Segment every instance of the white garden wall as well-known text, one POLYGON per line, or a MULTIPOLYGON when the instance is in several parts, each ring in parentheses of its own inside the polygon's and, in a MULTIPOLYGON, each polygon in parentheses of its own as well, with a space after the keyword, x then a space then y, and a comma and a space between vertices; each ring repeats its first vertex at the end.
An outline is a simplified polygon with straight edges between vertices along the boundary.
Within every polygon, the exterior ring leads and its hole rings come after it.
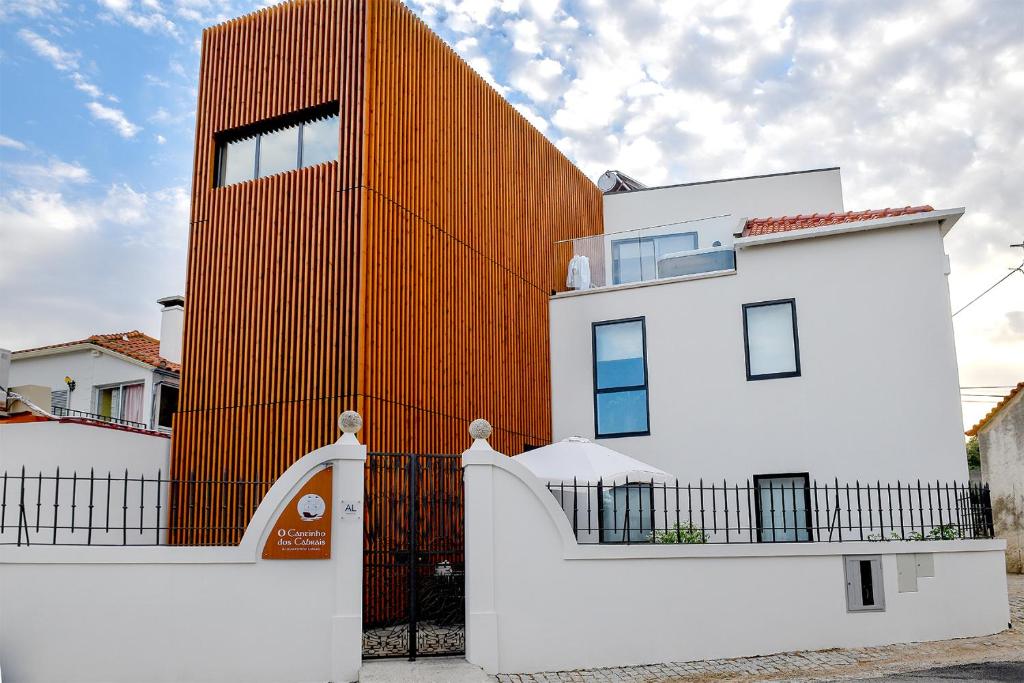
POLYGON ((464 456, 466 514, 467 608, 467 659, 491 673, 517 673, 757 655, 788 651, 933 640, 994 633, 1007 627, 1008 612, 1002 541, 627 546, 577 545, 565 515, 550 493, 525 468, 478 441, 464 456), (848 613, 843 555, 882 555, 886 611, 848 613), (935 577, 918 579, 917 592, 898 592, 897 557, 920 552, 933 556, 935 577))
POLYGON ((362 517, 334 515, 330 560, 262 560, 260 551, 279 512, 306 480, 325 465, 333 464, 333 501, 355 501, 361 511, 365 449, 348 434, 341 441, 308 454, 286 471, 265 496, 238 547, 0 547, 0 668, 6 680, 79 682, 196 681, 296 682, 329 680, 338 683, 356 680, 361 660, 362 517))
MULTIPOLYGON (((72 502, 76 504, 76 530, 63 529, 58 532, 58 543, 87 542, 85 526, 88 518, 90 471, 96 478, 93 488, 94 527, 101 524, 105 530, 94 530, 91 543, 153 544, 156 539, 154 533, 138 533, 140 502, 144 503, 141 524, 144 529, 155 529, 157 523, 155 502, 157 487, 152 483, 146 484, 141 495, 139 480, 143 477, 152 482, 159 476, 167 480, 170 476, 169 463, 170 437, 162 434, 141 432, 115 427, 60 421, 0 424, 0 477, 7 473, 7 490, 4 498, 8 514, 0 534, 0 542, 17 541, 17 521, 10 516, 18 503, 22 468, 26 476, 26 505, 30 527, 30 540, 36 536, 36 517, 40 517, 40 533, 46 534, 42 527, 53 526, 54 495, 59 495, 58 526, 71 527, 72 502), (136 533, 122 534, 123 507, 131 511, 130 522, 136 533), (111 475, 110 504, 113 524, 106 523, 107 491, 106 476, 111 475), (73 490, 71 481, 63 480, 76 474, 82 481, 73 490), (62 481, 56 491, 53 478, 59 468, 62 481), (126 490, 123 481, 126 470, 131 481, 126 490)), ((163 484, 160 488, 161 508, 160 526, 166 528, 168 507, 166 503, 167 487, 163 484)), ((51 531, 46 542, 53 542, 51 531)))

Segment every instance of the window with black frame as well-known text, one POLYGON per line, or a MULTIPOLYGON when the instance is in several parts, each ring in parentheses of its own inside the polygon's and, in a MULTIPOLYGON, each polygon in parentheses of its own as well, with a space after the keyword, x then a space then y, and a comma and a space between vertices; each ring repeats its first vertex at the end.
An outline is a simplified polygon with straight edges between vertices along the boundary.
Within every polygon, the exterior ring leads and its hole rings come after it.
POLYGON ((644 318, 593 323, 594 384, 595 390, 595 433, 598 438, 646 435, 650 433, 649 421, 645 327, 644 318))
POLYGON ((747 304, 742 306, 743 317, 744 345, 747 381, 801 376, 795 299, 787 299, 747 304))
POLYGON ((339 152, 339 117, 336 104, 304 115, 286 117, 251 127, 218 140, 216 186, 222 187, 336 160, 339 152))
POLYGON ((792 542, 811 541, 811 511, 809 478, 808 474, 776 474, 754 476, 755 500, 758 537, 758 542, 792 542))
POLYGON ((629 483, 615 486, 605 486, 601 488, 599 500, 599 526, 601 543, 650 543, 654 527, 654 493, 651 484, 629 483))

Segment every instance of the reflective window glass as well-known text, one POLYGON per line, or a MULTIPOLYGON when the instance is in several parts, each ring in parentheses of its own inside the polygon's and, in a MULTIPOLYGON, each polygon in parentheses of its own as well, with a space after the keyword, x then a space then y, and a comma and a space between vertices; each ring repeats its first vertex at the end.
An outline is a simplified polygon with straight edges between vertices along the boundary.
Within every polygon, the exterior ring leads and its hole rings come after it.
POLYGON ((302 132, 302 167, 307 167, 337 159, 339 146, 339 117, 336 115, 305 123, 302 132))
POLYGON ((230 142, 223 146, 222 151, 220 185, 228 185, 254 179, 255 169, 256 137, 251 137, 230 142))
POLYGON ((299 126, 294 126, 263 134, 260 137, 259 154, 259 178, 295 169, 298 162, 298 142, 299 126))

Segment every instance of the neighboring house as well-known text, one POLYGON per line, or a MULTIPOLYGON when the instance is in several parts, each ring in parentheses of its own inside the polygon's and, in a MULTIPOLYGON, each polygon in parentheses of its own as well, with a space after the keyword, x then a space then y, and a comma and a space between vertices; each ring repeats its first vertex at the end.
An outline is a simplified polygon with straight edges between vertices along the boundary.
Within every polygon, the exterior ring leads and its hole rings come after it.
POLYGON ((942 240, 964 211, 923 206, 845 213, 839 168, 651 188, 620 184, 604 196, 605 234, 559 245, 563 281, 572 258, 588 257, 591 287, 555 294, 550 301, 553 438, 590 437, 686 480, 805 486, 809 481, 862 483, 967 482, 956 359, 946 276, 950 271, 942 240))
POLYGON ((56 416, 89 418, 144 430, 170 431, 177 407, 180 373, 181 320, 183 312, 183 296, 162 298, 161 341, 138 331, 93 335, 88 338, 13 352, 11 356, 9 375, 10 386, 36 385, 50 388, 49 410, 56 416))
POLYGON ((1007 541, 1006 559, 1008 572, 1024 573, 1024 382, 1021 382, 979 422, 967 432, 967 436, 977 436, 981 455, 981 479, 990 489, 994 528, 997 536, 1007 541))

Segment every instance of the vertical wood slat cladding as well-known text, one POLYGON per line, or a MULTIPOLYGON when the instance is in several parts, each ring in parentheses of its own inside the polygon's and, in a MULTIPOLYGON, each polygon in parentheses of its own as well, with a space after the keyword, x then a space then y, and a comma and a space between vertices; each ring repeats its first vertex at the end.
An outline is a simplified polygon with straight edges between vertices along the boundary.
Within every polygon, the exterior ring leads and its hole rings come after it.
MULTIPOLYGON (((298 0, 230 21, 203 32, 188 266, 182 388, 172 447, 172 470, 175 478, 228 479, 271 482, 301 455, 333 439, 337 414, 351 405, 358 383, 358 324, 361 308, 359 259, 361 227, 363 149, 362 70, 365 31, 364 6, 347 0, 298 0), (238 128, 331 102, 339 103, 339 161, 215 189, 216 136, 238 128)), ((235 491, 213 489, 208 500, 189 509, 183 497, 178 521, 188 529, 179 538, 190 543, 224 543, 239 538, 235 529, 195 532, 197 526, 221 526, 222 511, 241 504, 247 520, 260 499, 260 490, 238 502, 235 491)))
MULTIPOLYGON (((601 192, 398 0, 296 0, 208 29, 203 37, 191 217, 181 403, 175 420, 172 462, 174 476, 272 481, 302 454, 335 440, 337 413, 349 407, 363 412, 366 426, 361 438, 373 449, 455 453, 465 448, 467 422, 482 415, 495 424, 494 446, 509 453, 551 439, 547 322, 554 241, 601 232, 601 192), (336 100, 339 104, 339 161, 222 188, 213 188, 217 134, 336 100)), ((186 526, 217 520, 217 510, 239 504, 232 492, 213 492, 208 509, 194 510, 186 526)), ((189 534, 189 542, 224 542, 238 538, 234 531, 189 534)), ((247 519, 258 500, 241 500, 247 519)))
POLYGON ((370 0, 367 13, 365 269, 367 299, 365 361, 362 389, 366 414, 366 441, 372 450, 457 453, 467 446, 466 425, 475 417, 485 416, 495 425, 494 447, 517 454, 526 443, 550 442, 550 389, 547 315, 552 273, 551 256, 554 241, 601 232, 601 194, 594 185, 405 6, 388 0, 370 0))

